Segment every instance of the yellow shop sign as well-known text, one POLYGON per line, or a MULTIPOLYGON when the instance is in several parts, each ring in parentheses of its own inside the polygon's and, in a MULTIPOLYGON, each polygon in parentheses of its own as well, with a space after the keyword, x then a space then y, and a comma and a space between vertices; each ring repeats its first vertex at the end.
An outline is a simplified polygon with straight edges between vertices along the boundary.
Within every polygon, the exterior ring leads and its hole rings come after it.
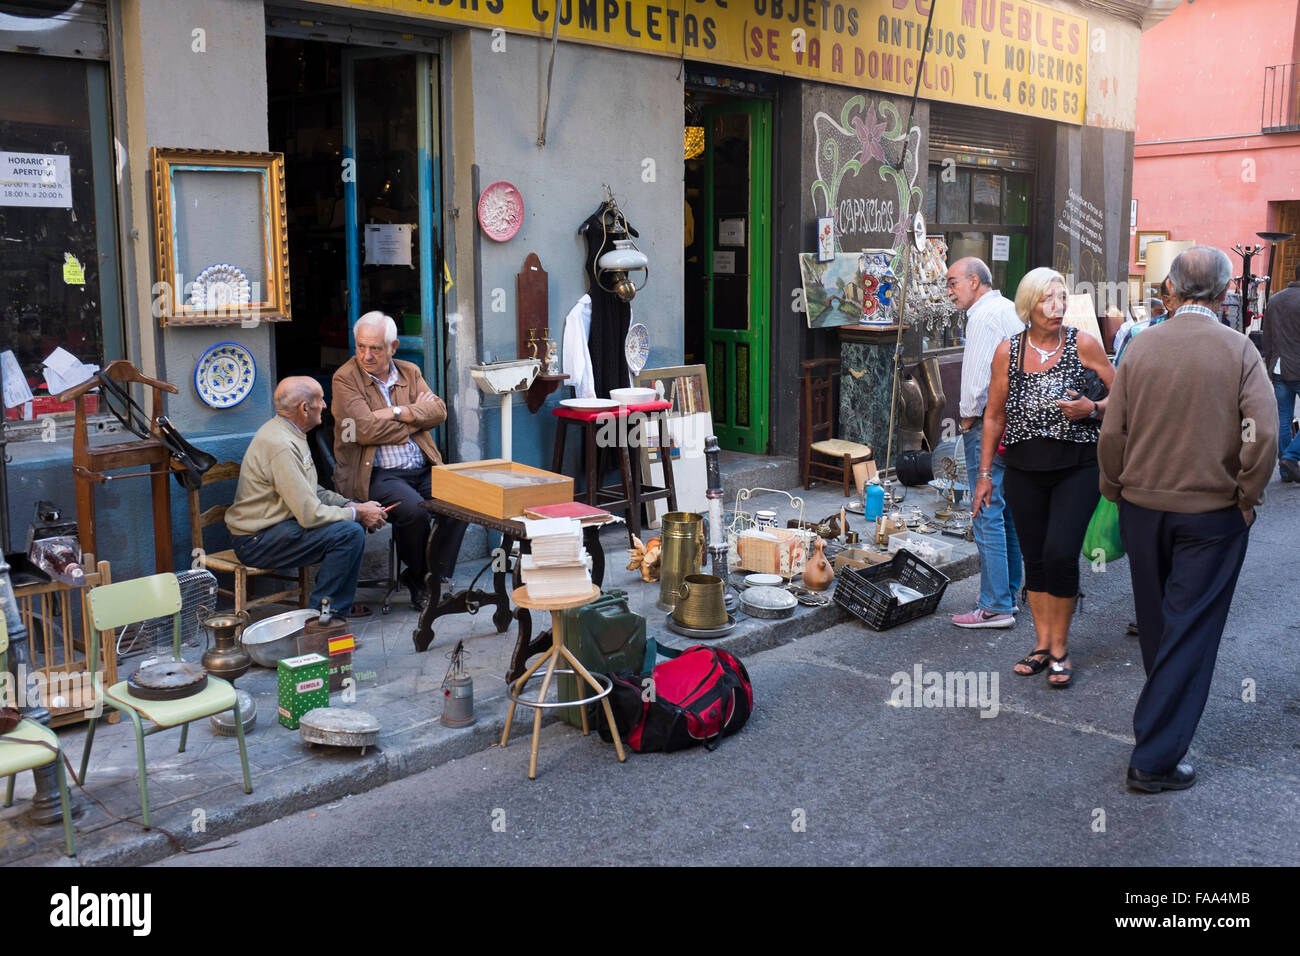
POLYGON ((413 14, 444 22, 549 38, 557 16, 561 39, 909 95, 919 80, 921 97, 1076 123, 1084 122, 1088 31, 1086 19, 1023 0, 938 0, 929 34, 925 28, 932 0, 558 0, 334 0, 325 3, 413 14))

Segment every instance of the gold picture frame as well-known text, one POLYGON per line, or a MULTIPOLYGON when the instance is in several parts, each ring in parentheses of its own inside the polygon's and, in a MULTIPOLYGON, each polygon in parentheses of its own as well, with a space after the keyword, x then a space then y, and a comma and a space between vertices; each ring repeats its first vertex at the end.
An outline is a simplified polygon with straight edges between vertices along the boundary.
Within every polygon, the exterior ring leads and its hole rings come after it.
POLYGON ((153 310, 161 326, 253 326, 259 323, 291 320, 284 166, 283 153, 155 147, 151 149, 153 203, 155 220, 153 310))
POLYGON ((1170 237, 1170 230, 1137 230, 1136 234, 1135 265, 1146 265, 1146 247, 1148 243, 1155 241, 1168 241, 1170 237))

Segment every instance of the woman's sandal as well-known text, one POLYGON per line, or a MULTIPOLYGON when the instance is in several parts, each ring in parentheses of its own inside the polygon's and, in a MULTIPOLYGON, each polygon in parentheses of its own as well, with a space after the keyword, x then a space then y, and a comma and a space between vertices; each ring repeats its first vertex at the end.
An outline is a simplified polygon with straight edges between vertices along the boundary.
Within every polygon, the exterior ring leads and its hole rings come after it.
POLYGON ((1031 669, 1027 672, 1013 671, 1017 676, 1033 676, 1041 672, 1048 667, 1052 657, 1047 648, 1034 650, 1022 660, 1017 662, 1015 666, 1025 666, 1031 669))
POLYGON ((1049 658, 1052 663, 1049 671, 1048 682, 1049 686, 1056 689, 1061 689, 1068 688, 1072 682, 1072 668, 1059 666, 1061 662, 1069 658, 1069 653, 1059 658, 1049 654, 1049 658), (1060 681, 1054 681, 1050 678, 1054 676, 1064 676, 1066 680, 1060 681))

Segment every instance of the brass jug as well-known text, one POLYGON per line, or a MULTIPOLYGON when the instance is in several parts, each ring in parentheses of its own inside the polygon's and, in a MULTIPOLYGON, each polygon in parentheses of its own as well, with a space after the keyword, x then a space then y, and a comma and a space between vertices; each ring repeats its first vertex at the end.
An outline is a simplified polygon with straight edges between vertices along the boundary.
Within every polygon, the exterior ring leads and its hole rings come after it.
POLYGON ((703 528, 703 518, 701 514, 688 512, 670 512, 663 516, 660 533, 661 545, 660 597, 657 604, 660 609, 670 612, 676 608, 685 575, 698 574, 702 570, 705 542, 703 528))
POLYGON ((207 633, 204 638, 215 642, 216 647, 209 647, 202 656, 202 665, 208 672, 217 677, 232 682, 249 670, 252 665, 252 659, 239 640, 242 630, 250 622, 250 616, 245 612, 213 614, 211 610, 201 606, 197 612, 198 623, 207 633))

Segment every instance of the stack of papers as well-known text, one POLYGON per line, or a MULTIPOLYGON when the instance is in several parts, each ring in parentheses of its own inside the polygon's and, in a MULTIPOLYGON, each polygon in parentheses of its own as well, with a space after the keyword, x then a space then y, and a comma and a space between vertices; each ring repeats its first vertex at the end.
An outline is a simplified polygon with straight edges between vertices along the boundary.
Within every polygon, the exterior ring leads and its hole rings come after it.
POLYGON ((572 518, 541 519, 524 521, 531 553, 523 556, 520 565, 521 575, 530 598, 535 600, 558 599, 582 596, 591 593, 592 585, 590 575, 591 559, 582 544, 582 526, 580 521, 572 518))

